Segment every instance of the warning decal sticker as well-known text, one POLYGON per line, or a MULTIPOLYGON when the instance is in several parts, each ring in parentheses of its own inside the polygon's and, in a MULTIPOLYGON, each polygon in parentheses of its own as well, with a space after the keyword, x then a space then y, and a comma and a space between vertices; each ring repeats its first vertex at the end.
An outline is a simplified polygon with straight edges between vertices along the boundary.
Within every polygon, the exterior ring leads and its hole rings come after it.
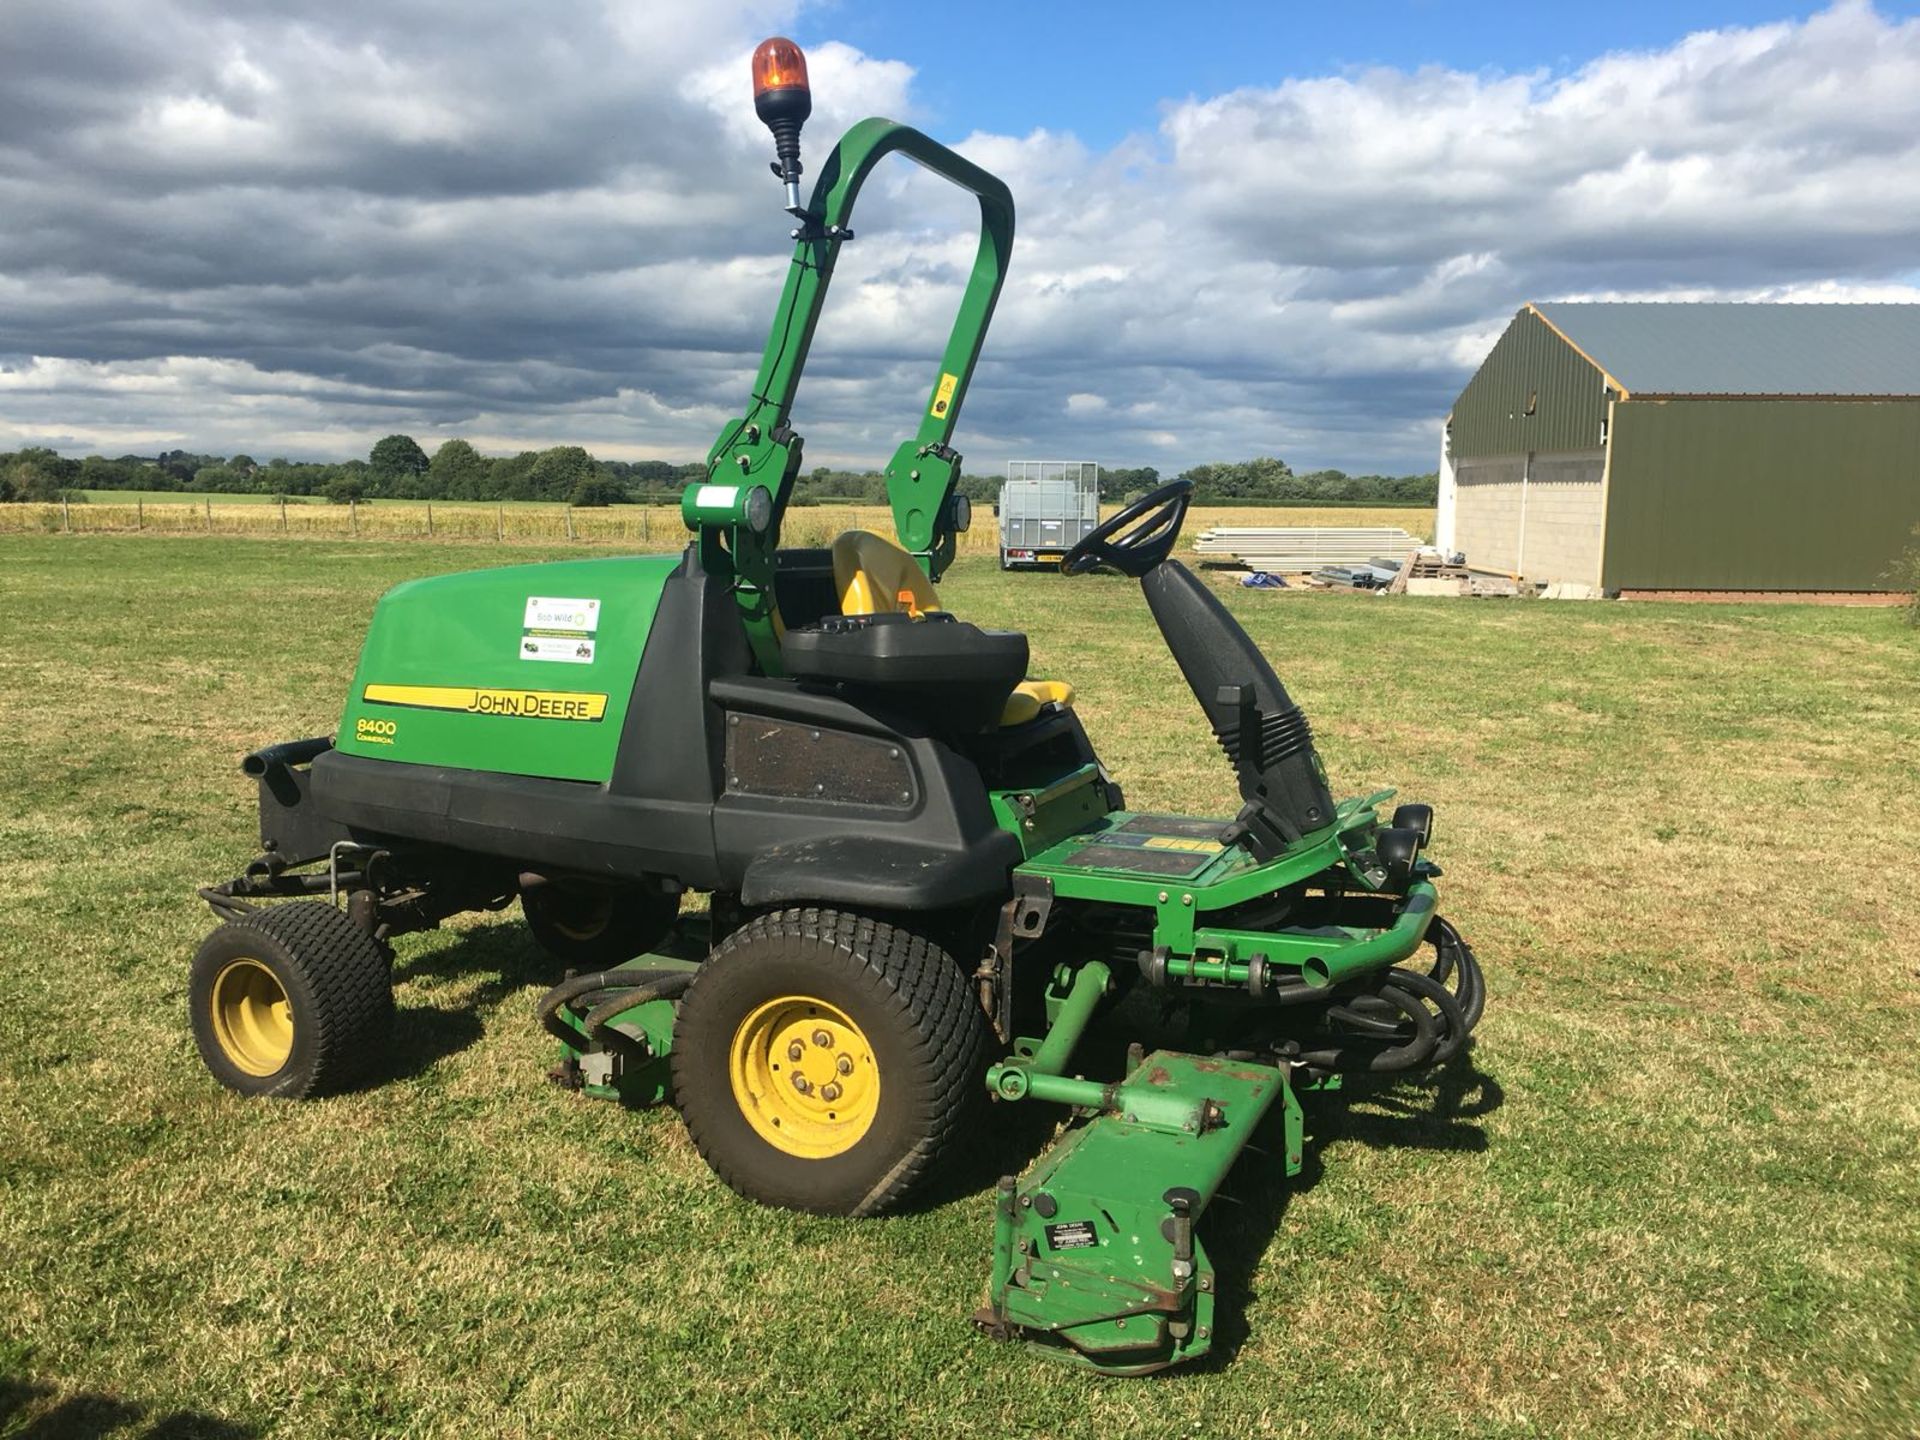
POLYGON ((1142 848, 1204 854, 1218 854, 1224 847, 1216 841, 1185 837, 1157 835, 1146 839, 1142 848))
POLYGON ((948 413, 954 393, 957 387, 958 378, 956 374, 943 372, 938 383, 929 412, 936 417, 944 418, 948 413))

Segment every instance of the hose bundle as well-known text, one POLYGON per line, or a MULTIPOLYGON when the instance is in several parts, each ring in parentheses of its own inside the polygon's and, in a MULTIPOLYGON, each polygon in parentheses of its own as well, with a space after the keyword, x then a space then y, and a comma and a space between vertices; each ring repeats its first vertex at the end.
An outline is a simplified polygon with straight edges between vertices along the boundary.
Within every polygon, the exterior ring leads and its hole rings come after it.
POLYGON ((564 1007, 585 1015, 580 1023, 588 1039, 604 1044, 626 1045, 631 1041, 608 1024, 614 1017, 634 1007, 655 1000, 677 1000, 691 984, 696 972, 691 970, 652 968, 614 969, 567 978, 544 994, 538 1004, 538 1014, 544 1029, 567 1045, 578 1050, 584 1037, 559 1014, 564 1007))
POLYGON ((1444 1063, 1458 1054, 1484 1011, 1486 992, 1484 977, 1473 951, 1450 923, 1436 915, 1429 924, 1428 938, 1436 957, 1424 972, 1399 966, 1342 987, 1336 1001, 1324 1011, 1323 1024, 1329 1044, 1294 1056, 1299 1061, 1326 1071, 1402 1072, 1444 1063))

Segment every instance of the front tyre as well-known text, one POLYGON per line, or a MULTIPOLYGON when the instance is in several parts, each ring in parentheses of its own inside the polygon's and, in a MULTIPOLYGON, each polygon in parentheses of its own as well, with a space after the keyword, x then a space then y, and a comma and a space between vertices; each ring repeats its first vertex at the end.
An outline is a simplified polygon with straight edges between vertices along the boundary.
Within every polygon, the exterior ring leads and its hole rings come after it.
POLYGON ((297 1098, 342 1089, 361 1078, 386 1049, 393 1015, 389 956, 382 946, 338 909, 321 901, 299 901, 256 911, 220 926, 203 942, 192 963, 189 980, 191 1023, 201 1058, 215 1078, 237 1093, 297 1098))
POLYGON ((952 957, 926 938, 870 918, 826 909, 791 909, 757 917, 727 937, 701 969, 680 1005, 671 1052, 676 1098, 696 1147, 719 1177, 747 1198, 787 1208, 851 1217, 878 1214, 897 1204, 950 1153, 977 1108, 987 1032, 979 1006, 952 957))

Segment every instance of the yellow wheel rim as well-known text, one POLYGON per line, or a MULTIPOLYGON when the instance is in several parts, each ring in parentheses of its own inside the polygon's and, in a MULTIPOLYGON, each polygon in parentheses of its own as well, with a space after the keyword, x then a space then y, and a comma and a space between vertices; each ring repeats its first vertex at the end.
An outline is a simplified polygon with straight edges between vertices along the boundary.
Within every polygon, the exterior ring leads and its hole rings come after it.
POLYGON ((228 964, 215 979, 211 994, 211 1018, 214 1035, 227 1059, 246 1074, 261 1077, 274 1074, 285 1066, 293 1048, 294 1026, 291 1006, 283 986, 269 968, 258 960, 243 957, 228 964))
POLYGON ((836 1006, 808 996, 783 996, 760 1005, 738 1027, 729 1051, 729 1076, 735 1102, 758 1136, 781 1151, 807 1159, 829 1158, 849 1151, 868 1132, 878 1108, 881 1079, 864 1031, 836 1006))

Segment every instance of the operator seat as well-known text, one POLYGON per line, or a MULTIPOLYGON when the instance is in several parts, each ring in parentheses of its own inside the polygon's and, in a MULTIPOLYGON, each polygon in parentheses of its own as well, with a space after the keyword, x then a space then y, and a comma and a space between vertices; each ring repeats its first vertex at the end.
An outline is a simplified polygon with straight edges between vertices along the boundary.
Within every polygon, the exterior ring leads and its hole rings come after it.
MULTIPOLYGON (((871 532, 855 530, 842 533, 834 542, 831 550, 834 581, 843 615, 854 616, 905 612, 916 619, 942 610, 934 586, 911 555, 892 542, 871 532)), ((1001 727, 1020 725, 1037 717, 1048 704, 1070 709, 1074 691, 1067 682, 1022 680, 1009 695, 998 722, 1001 727)))

